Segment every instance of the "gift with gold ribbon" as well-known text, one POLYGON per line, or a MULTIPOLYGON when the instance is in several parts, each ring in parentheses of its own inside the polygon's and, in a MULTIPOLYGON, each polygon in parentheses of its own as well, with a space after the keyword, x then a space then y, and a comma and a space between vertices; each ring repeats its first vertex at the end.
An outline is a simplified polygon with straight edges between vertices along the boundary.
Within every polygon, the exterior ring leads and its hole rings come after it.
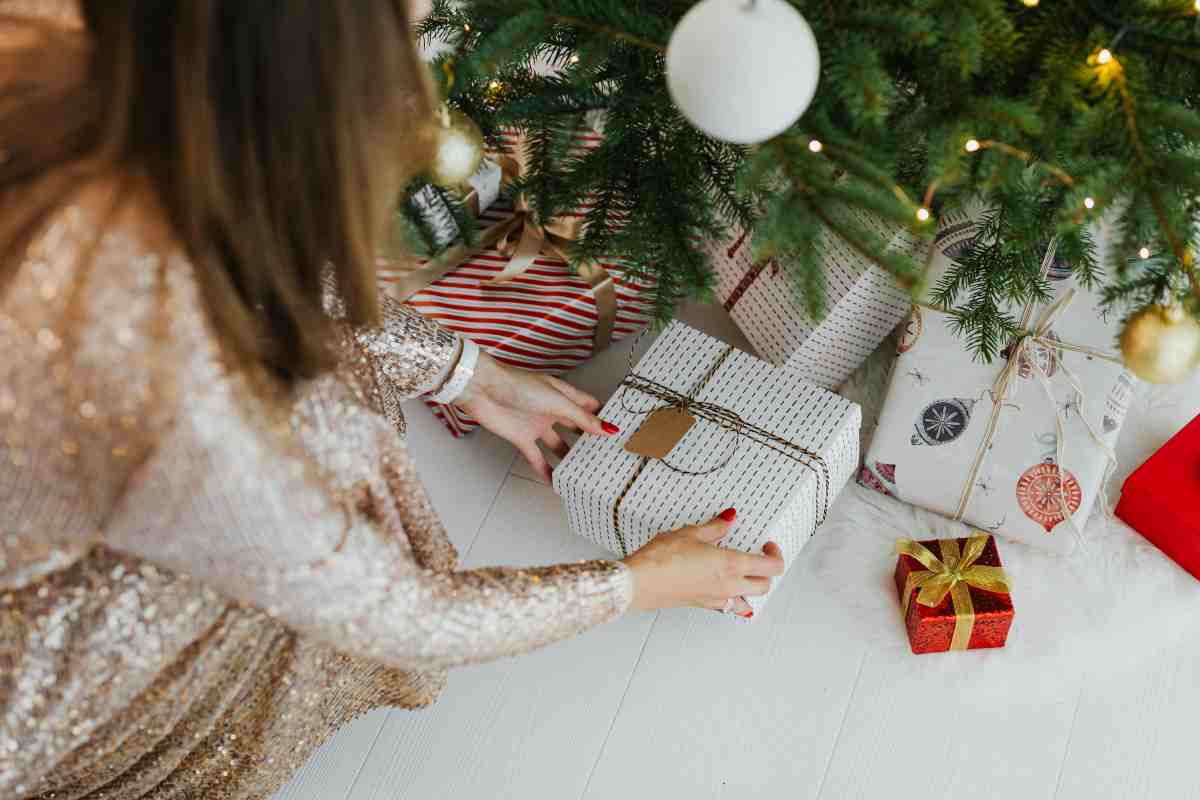
POLYGON ((1004 646, 1013 618, 1013 609, 1008 578, 1001 564, 994 536, 980 533, 967 538, 919 541, 903 538, 895 543, 898 560, 895 577, 902 612, 913 653, 920 653, 1000 647, 1004 646))
MULTIPOLYGON (((381 285, 388 294, 476 342, 497 359, 512 366, 554 374, 565 373, 614 342, 645 327, 654 314, 649 284, 616 260, 575 260, 573 250, 585 226, 587 205, 550 219, 542 219, 523 195, 504 197, 478 215, 481 231, 474 245, 456 244, 432 260, 422 261, 395 254, 380 270, 381 285)), ((520 136, 507 136, 505 154, 494 156, 508 185, 524 171, 524 146, 520 136)), ((454 436, 464 435, 478 424, 457 407, 428 403, 454 436)), ((597 146, 599 135, 582 131, 575 139, 576 150, 597 146)))
MULTIPOLYGON (((914 308, 899 341, 887 396, 859 481, 904 501, 1033 546, 1065 554, 1084 542, 1084 523, 1097 501, 1105 509, 1104 487, 1116 465, 1113 448, 1129 404, 1134 381, 1111 348, 1118 319, 1104 313, 1099 299, 1057 256, 1053 238, 1044 253, 1041 276, 1047 291, 1028 303, 1005 310, 1013 319, 1015 334, 991 364, 978 358, 961 336, 958 313, 922 304, 914 308)), ((950 225, 935 254, 932 280, 962 252, 977 228, 969 220, 950 225)))

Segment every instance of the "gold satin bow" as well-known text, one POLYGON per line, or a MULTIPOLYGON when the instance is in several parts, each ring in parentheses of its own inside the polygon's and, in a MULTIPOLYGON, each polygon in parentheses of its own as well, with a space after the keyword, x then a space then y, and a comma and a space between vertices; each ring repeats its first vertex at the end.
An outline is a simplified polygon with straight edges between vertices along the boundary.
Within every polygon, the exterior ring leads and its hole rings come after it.
POLYGON ((915 570, 907 576, 902 598, 902 613, 906 617, 913 591, 917 589, 917 602, 928 607, 936 607, 950 594, 956 620, 949 650, 966 650, 969 643, 975 620, 975 611, 969 587, 973 586, 985 590, 1005 594, 1010 594, 1007 576, 1002 567, 975 564, 982 554, 990 537, 978 534, 967 539, 966 548, 960 553, 957 539, 940 540, 941 559, 919 542, 909 539, 898 539, 895 546, 897 554, 910 556, 927 568, 923 570, 915 570))
MULTIPOLYGON (((581 216, 559 217, 539 223, 535 218, 526 196, 522 194, 517 198, 510 216, 482 231, 475 246, 455 245, 421 267, 413 262, 403 278, 392 282, 392 295, 402 302, 460 266, 477 253, 493 246, 510 259, 506 267, 487 283, 501 283, 513 280, 526 272, 543 251, 566 261, 571 262, 569 249, 581 232, 585 220, 581 216)), ((594 352, 599 352, 611 344, 617 309, 615 282, 609 272, 596 260, 588 260, 576 265, 576 273, 593 288, 597 311, 597 323, 593 338, 594 352)), ((513 149, 519 157, 500 156, 496 160, 507 183, 523 173, 524 149, 519 138, 513 149)))

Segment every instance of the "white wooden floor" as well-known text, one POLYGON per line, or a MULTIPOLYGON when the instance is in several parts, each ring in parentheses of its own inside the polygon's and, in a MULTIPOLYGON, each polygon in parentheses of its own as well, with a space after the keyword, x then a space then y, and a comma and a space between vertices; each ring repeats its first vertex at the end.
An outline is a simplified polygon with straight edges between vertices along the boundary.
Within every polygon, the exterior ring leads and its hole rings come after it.
MULTIPOLYGON (((1050 674, 1016 668, 1021 651, 1008 652, 1004 663, 976 653, 917 657, 909 655, 885 574, 865 597, 829 593, 827 581, 811 579, 838 547, 833 538, 815 539, 793 568, 761 618, 752 625, 716 624, 696 611, 633 615, 523 658, 457 670, 444 696, 430 710, 380 710, 343 729, 278 796, 279 800, 492 799, 776 798, 926 800, 941 798, 1115 798, 1200 798, 1200 777, 1194 764, 1200 710, 1200 620, 1179 622, 1171 644, 1118 662, 1101 658, 1050 674), (886 617, 882 640, 867 617, 886 617)), ((483 432, 454 442, 418 404, 409 409, 410 437, 428 486, 466 565, 544 563, 605 555, 569 532, 558 500, 549 488, 532 479, 507 445, 483 432)), ((577 384, 606 396, 619 381, 628 347, 619 345, 574 375, 577 384)), ((745 346, 727 319, 709 309, 684 314, 692 323, 745 346)))

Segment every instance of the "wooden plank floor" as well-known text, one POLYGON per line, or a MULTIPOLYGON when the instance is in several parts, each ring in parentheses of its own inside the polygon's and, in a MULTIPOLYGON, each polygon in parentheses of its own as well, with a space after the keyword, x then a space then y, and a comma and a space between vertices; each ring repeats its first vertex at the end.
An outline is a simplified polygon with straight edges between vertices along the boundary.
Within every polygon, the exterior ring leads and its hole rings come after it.
MULTIPOLYGON (((826 543, 814 541, 794 566, 761 620, 752 625, 711 625, 700 611, 634 615, 522 658, 456 670, 442 699, 425 711, 379 710, 344 728, 277 797, 281 800, 483 799, 628 800, 642 797, 935 800, 939 798, 1116 799, 1200 797, 1200 774, 1192 769, 1195 721, 1200 710, 1200 619, 1160 652, 1125 664, 1080 664, 1077 672, 1040 676, 1033 670, 998 671, 985 653, 921 658, 909 657, 901 634, 883 643, 854 635, 864 613, 887 613, 888 587, 881 577, 880 596, 857 605, 831 593, 815 575, 826 543), (975 680, 974 668, 987 663, 987 680, 975 680)), ((604 555, 598 548, 570 533, 560 503, 549 488, 535 481, 506 444, 481 431, 465 441, 451 440, 418 403, 409 408, 411 448, 466 565, 549 563, 604 555)), ((628 342, 580 369, 575 382, 604 397, 622 375, 628 342)), ((727 318, 709 309, 691 309, 684 318, 738 345, 746 346, 727 318)))

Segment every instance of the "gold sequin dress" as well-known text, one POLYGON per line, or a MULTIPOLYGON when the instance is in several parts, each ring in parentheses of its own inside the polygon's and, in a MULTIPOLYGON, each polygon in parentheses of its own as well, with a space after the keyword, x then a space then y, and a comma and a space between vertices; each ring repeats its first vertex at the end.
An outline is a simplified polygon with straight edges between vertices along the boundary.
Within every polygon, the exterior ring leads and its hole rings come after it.
POLYGON ((626 610, 633 582, 626 566, 605 560, 539 568, 456 570, 456 557, 421 486, 402 437, 399 401, 430 388, 458 350, 454 336, 406 308, 388 303, 380 330, 345 330, 342 368, 277 400, 228 369, 203 311, 189 261, 118 221, 96 239, 92 214, 80 205, 59 213, 32 247, 0 303, 0 798, 258 798, 276 791, 332 730, 375 706, 424 706, 440 693, 448 666, 514 655, 576 633, 626 610))

